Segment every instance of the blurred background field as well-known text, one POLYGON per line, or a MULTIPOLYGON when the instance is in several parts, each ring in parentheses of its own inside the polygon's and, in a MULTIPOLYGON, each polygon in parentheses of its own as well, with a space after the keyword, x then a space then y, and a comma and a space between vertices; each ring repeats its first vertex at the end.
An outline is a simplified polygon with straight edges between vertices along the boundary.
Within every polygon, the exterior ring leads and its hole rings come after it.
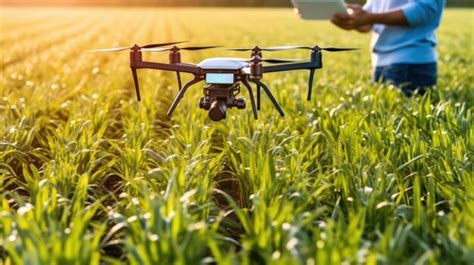
MULTIPOLYGON (((109 6, 172 6, 183 6, 206 7, 212 6, 231 7, 291 7, 291 1, 287 0, 241 0, 237 1, 225 0, 98 0, 100 1, 94 0, 2 0, 2 4, 16 6, 20 5, 31 6, 109 6)), ((474 3, 469 0, 449 0, 445 3, 450 7, 473 7, 474 3)), ((362 4, 366 2, 365 0, 350 0, 345 2, 362 4)))
MULTIPOLYGON (((472 60, 474 56, 474 9, 447 9, 439 33, 439 85, 425 97, 406 98, 394 87, 370 84, 370 66, 369 35, 338 30, 328 22, 300 21, 290 8, 255 9, 251 8, 34 8, 2 7, 0 13, 0 47, 2 51, 0 85, 0 260, 6 264, 86 264, 113 263, 150 264, 196 264, 216 262, 222 264, 472 264, 474 260, 474 181, 473 173, 474 131, 473 121, 474 79, 472 60), (98 55, 85 52, 89 49, 180 40, 188 40, 192 44, 243 47, 297 44, 328 46, 361 47, 361 51, 324 55, 324 68, 316 74, 314 99, 306 102, 307 72, 296 72, 265 75, 265 80, 287 114, 281 118, 265 96, 259 120, 254 121, 250 109, 229 111, 227 120, 213 124, 197 106, 203 90, 198 86, 191 88, 171 119, 165 114, 177 90, 174 74, 148 70, 140 71, 143 102, 136 103, 127 53, 98 55)), ((207 57, 245 57, 250 54, 215 49, 203 52, 183 52, 183 60, 196 63, 207 57)), ((308 58, 306 50, 267 55, 274 57, 308 58)), ((168 54, 147 54, 147 60, 166 61, 168 54)))

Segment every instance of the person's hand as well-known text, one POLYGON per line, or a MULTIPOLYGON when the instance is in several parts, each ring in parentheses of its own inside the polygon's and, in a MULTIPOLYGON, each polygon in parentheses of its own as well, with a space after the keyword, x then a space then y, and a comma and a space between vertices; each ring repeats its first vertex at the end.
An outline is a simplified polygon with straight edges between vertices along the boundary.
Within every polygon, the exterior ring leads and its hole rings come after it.
POLYGON ((352 21, 351 20, 352 25, 355 29, 369 25, 372 25, 372 14, 364 10, 361 5, 355 4, 347 4, 348 10, 348 14, 350 14, 352 21))
POLYGON ((361 5, 357 4, 346 4, 347 8, 347 12, 349 15, 353 15, 355 13, 363 11, 363 7, 361 5))
POLYGON ((331 18, 331 22, 337 26, 341 28, 346 30, 350 30, 354 29, 352 20, 353 20, 351 16, 347 13, 337 13, 331 18))
POLYGON ((372 25, 372 14, 364 10, 361 5, 353 4, 347 4, 348 9, 346 13, 337 13, 331 18, 331 22, 337 26, 343 29, 350 30, 356 29, 362 32, 367 32, 367 28, 369 31, 372 25))

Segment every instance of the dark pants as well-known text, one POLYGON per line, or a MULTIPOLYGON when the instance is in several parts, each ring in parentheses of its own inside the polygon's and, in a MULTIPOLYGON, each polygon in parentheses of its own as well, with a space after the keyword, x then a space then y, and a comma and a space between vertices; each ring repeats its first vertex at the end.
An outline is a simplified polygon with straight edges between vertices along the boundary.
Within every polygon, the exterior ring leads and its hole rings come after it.
POLYGON ((390 83, 402 89, 403 93, 407 96, 411 96, 415 92, 422 95, 426 92, 426 89, 435 85, 437 81, 437 63, 430 63, 426 64, 394 64, 386 66, 375 67, 372 77, 372 82, 390 83))

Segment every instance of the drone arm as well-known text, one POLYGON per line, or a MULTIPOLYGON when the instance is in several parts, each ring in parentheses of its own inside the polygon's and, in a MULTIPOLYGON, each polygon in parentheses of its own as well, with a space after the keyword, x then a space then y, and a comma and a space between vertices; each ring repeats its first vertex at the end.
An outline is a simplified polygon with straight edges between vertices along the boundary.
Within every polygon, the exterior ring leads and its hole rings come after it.
POLYGON ((198 75, 201 74, 201 69, 198 67, 194 65, 190 64, 179 63, 173 64, 168 64, 152 62, 142 61, 138 61, 140 62, 135 62, 131 63, 131 67, 138 69, 155 69, 167 71, 172 71, 176 72, 189 73, 198 75))
POLYGON ((136 92, 137 100, 140 101, 141 101, 141 97, 140 93, 138 77, 137 73, 137 69, 133 67, 131 67, 131 69, 134 81, 135 88, 136 92))
POLYGON ((284 117, 284 113, 280 106, 274 97, 271 92, 268 88, 264 83, 257 79, 258 80, 250 80, 253 82, 258 86, 262 87, 265 92, 268 96, 279 113, 282 117, 284 117))
POLYGON ((313 84, 315 72, 316 69, 321 69, 322 65, 316 61, 315 62, 301 63, 292 64, 288 64, 273 66, 264 66, 263 68, 263 72, 266 73, 278 72, 296 70, 310 70, 309 80, 308 85, 308 92, 307 101, 311 100, 313 84))
POLYGON ((263 73, 267 73, 278 72, 296 70, 318 69, 322 68, 321 67, 318 63, 314 62, 308 62, 306 63, 301 63, 287 64, 272 66, 263 66, 263 73))
POLYGON ((177 74, 177 78, 179 89, 180 91, 182 88, 182 83, 181 76, 179 71, 177 71, 176 74, 177 74))
POLYGON ((247 79, 248 78, 244 78, 243 80, 242 78, 242 82, 247 89, 249 93, 250 101, 251 101, 252 109, 255 120, 259 119, 258 118, 257 110, 253 93, 250 85, 247 79))
POLYGON ((257 85, 257 110, 260 110, 261 106, 261 86, 259 85, 257 85))
POLYGON ((166 64, 150 62, 142 61, 132 61, 130 65, 134 81, 135 88, 138 101, 141 101, 141 97, 140 93, 137 69, 156 69, 168 71, 175 71, 177 74, 179 89, 181 90, 182 88, 180 72, 191 73, 196 75, 200 75, 200 68, 190 64, 185 64, 181 63, 175 64, 166 64))
POLYGON ((308 93, 307 100, 309 101, 311 100, 313 84, 314 79, 315 69, 310 69, 310 72, 308 86, 308 93))
POLYGON ((178 94, 174 100, 168 112, 167 113, 168 116, 171 116, 177 106, 184 95, 188 88, 197 83, 202 81, 203 79, 201 78, 197 75, 195 75, 193 79, 184 85, 184 87, 180 90, 178 94))

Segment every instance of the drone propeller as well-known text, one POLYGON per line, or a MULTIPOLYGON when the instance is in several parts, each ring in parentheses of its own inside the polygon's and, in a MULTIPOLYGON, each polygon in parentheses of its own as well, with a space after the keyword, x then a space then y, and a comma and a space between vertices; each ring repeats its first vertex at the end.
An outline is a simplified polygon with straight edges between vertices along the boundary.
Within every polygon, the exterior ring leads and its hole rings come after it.
POLYGON ((318 49, 330 52, 339 52, 346 51, 359 50, 356 48, 348 48, 328 47, 321 48, 321 47, 301 46, 278 46, 276 47, 271 47, 263 49, 261 50, 270 51, 278 51, 291 50, 304 49, 309 50, 318 49))
MULTIPOLYGON (((358 48, 346 48, 328 47, 322 48, 315 46, 317 47, 305 46, 274 46, 276 47, 258 48, 262 51, 279 51, 292 50, 303 49, 312 50, 317 49, 326 51, 331 52, 338 52, 347 51, 358 50, 358 48)), ((256 48, 231 48, 227 50, 236 51, 251 51, 255 49, 256 48)))
MULTIPOLYGON (((181 41, 179 42, 174 42, 162 43, 150 44, 142 46, 137 46, 140 49, 144 49, 155 48, 172 45, 183 43, 186 41, 181 41)), ((129 50, 135 47, 136 46, 130 46, 132 47, 122 47, 112 48, 100 49, 90 50, 87 52, 118 52, 122 51, 129 50)))
POLYGON ((251 51, 255 48, 229 48, 226 50, 234 51, 238 51, 242 52, 247 51, 251 51))
POLYGON ((175 47, 167 48, 149 48, 143 49, 140 51, 145 52, 160 52, 176 50, 176 51, 181 50, 195 51, 202 50, 211 49, 220 47, 222 46, 195 46, 185 47, 181 47, 173 46, 175 47))
MULTIPOLYGON (((266 59, 262 59, 258 61, 274 64, 292 63, 296 63, 305 62, 305 60, 299 59, 288 59, 272 58, 268 58, 266 59)), ((253 59, 236 59, 243 62, 249 62, 249 63, 253 61, 253 59)))
POLYGON ((290 63, 296 63, 305 62, 305 60, 297 59, 277 59, 272 58, 268 59, 263 59, 262 62, 273 64, 290 63))

